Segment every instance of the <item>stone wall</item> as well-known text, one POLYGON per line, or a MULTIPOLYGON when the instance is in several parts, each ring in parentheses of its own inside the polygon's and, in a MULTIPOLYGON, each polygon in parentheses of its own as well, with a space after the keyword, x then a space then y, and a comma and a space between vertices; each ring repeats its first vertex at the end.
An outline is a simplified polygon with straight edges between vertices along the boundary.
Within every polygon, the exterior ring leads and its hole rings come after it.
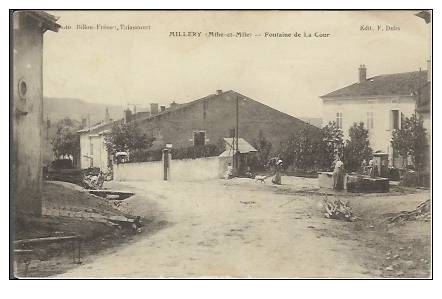
MULTIPOLYGON (((170 160, 170 168, 168 178, 171 181, 193 181, 215 179, 222 178, 227 168, 228 163, 231 162, 231 158, 225 157, 211 157, 207 158, 174 160, 170 160)), ((114 180, 119 181, 140 181, 163 180, 164 172, 163 161, 157 161, 153 162, 129 163, 119 164, 114 166, 114 180)))

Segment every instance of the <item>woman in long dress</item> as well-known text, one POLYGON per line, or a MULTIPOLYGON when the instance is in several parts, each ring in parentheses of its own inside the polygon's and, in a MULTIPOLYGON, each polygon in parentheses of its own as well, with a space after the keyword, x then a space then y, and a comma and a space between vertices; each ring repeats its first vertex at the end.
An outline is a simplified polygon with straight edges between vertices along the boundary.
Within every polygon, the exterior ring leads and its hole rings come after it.
POLYGON ((337 159, 335 163, 333 174, 333 189, 336 190, 341 190, 343 189, 344 177, 344 164, 340 159, 338 156, 337 159))
POLYGON ((278 158, 275 167, 275 174, 272 180, 272 183, 279 185, 281 185, 281 176, 282 164, 282 160, 278 158))

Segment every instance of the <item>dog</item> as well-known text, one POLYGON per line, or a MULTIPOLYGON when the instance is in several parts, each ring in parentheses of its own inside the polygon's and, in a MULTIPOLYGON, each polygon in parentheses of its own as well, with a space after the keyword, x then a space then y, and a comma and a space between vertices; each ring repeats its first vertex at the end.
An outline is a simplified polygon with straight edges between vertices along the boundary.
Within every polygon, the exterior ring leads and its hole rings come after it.
POLYGON ((265 181, 267 178, 267 176, 256 175, 255 178, 255 182, 258 182, 265 183, 265 181))

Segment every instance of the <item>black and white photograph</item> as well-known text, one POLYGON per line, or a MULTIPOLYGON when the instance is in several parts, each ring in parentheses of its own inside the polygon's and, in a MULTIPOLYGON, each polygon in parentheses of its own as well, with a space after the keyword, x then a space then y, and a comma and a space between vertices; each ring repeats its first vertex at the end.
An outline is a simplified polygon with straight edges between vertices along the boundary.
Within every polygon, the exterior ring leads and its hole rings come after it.
POLYGON ((10 134, 10 211, 10 279, 429 279, 433 277, 432 236, 432 9, 382 10, 42 10, 10 9, 10 98, 9 102, 10 134))

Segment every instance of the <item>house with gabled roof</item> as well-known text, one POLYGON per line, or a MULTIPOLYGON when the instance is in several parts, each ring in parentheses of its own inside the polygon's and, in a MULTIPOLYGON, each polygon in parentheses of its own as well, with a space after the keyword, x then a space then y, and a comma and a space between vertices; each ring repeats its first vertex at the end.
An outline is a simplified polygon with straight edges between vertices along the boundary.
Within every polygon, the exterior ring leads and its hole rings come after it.
POLYGON ((139 126, 149 135, 155 138, 154 147, 161 148, 168 144, 172 144, 174 148, 185 148, 197 145, 217 144, 223 141, 223 137, 234 137, 237 125, 237 112, 238 114, 238 136, 248 143, 253 144, 260 134, 272 143, 272 151, 278 152, 282 143, 284 142, 301 127, 309 127, 312 134, 319 133, 320 129, 286 113, 277 110, 232 90, 227 91, 217 90, 214 94, 165 110, 155 115, 151 115, 136 120, 139 126))
MULTIPOLYGON (((134 122, 148 136, 155 138, 151 150, 157 150, 165 148, 168 143, 175 149, 210 145, 217 145, 227 141, 236 134, 237 123, 239 135, 241 142, 241 150, 246 144, 250 145, 262 135, 272 143, 272 152, 279 152, 282 143, 286 142, 291 135, 297 133, 301 127, 308 127, 311 134, 320 134, 320 129, 299 119, 270 107, 234 91, 225 91, 217 90, 214 94, 182 104, 172 103, 167 109, 164 105, 158 111, 157 104, 152 104, 150 113, 142 112, 132 114, 130 110, 126 110, 124 119, 111 122, 104 122, 90 128, 87 127, 79 131, 81 152, 81 168, 96 167, 106 170, 112 158, 107 152, 104 143, 104 137, 115 122, 134 122)), ((254 147, 250 146, 249 150, 254 147)))
POLYGON ((402 159, 392 148, 390 143, 393 130, 401 127, 401 122, 405 116, 409 117, 416 112, 416 95, 427 83, 427 71, 420 71, 379 75, 367 78, 367 70, 364 64, 359 67, 358 82, 334 91, 320 97, 323 104, 323 123, 324 125, 332 121, 336 122, 337 126, 343 131, 344 139, 348 139, 348 133, 351 126, 355 123, 363 122, 365 126, 369 131, 369 135, 370 145, 374 151, 378 151, 385 152, 389 154, 390 165, 398 166, 402 166, 402 159))

